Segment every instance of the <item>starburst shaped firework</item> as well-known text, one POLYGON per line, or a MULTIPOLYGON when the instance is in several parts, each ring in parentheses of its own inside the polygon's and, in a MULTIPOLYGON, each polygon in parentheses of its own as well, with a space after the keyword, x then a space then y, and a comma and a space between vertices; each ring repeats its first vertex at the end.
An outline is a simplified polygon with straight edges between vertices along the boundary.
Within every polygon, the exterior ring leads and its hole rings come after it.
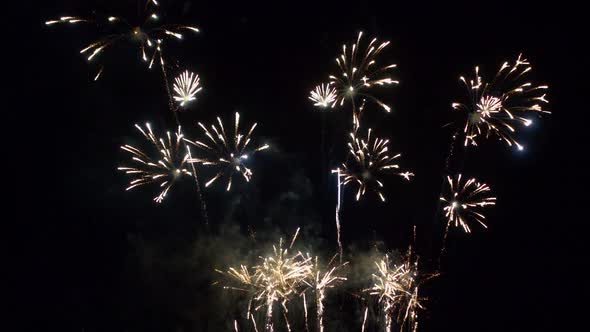
POLYGON ((439 198, 445 204, 443 208, 447 222, 445 237, 450 226, 461 227, 467 233, 471 232, 469 225, 470 222, 474 221, 486 228, 485 217, 481 212, 485 207, 495 205, 496 198, 491 196, 491 191, 488 185, 478 182, 474 177, 466 180, 460 174, 455 177, 447 176, 448 187, 448 191, 439 198))
POLYGON ((175 101, 179 102, 181 107, 190 102, 196 99, 195 95, 202 90, 202 88, 199 83, 200 81, 199 76, 187 70, 180 74, 175 80, 173 87, 175 93, 173 97, 175 101))
POLYGON ((331 84, 321 84, 317 86, 310 93, 309 99, 313 102, 316 107, 323 109, 332 108, 334 107, 334 103, 336 99, 336 90, 329 85, 331 84))
MULTIPOLYGON (((69 25, 81 23, 87 23, 95 25, 102 31, 107 31, 104 36, 100 37, 81 50, 80 53, 86 56, 88 61, 93 61, 106 51, 111 48, 116 44, 126 42, 136 46, 140 53, 140 58, 144 61, 149 63, 150 69, 157 58, 163 67, 164 61, 161 55, 164 41, 171 38, 178 40, 183 40, 183 31, 199 32, 199 29, 193 26, 176 24, 159 25, 160 16, 157 11, 159 5, 157 1, 149 0, 146 3, 140 16, 137 20, 132 21, 122 17, 114 16, 94 17, 90 18, 74 16, 64 16, 54 20, 45 21, 45 24, 49 26, 60 24, 65 24, 69 25)), ((94 79, 99 80, 105 66, 101 65, 94 79)))
POLYGON ((349 150, 349 154, 353 157, 347 162, 342 164, 342 168, 332 171, 339 173, 342 185, 352 184, 358 186, 355 200, 359 200, 369 191, 375 192, 383 202, 386 200, 382 191, 384 184, 381 177, 388 174, 395 174, 400 176, 409 181, 414 174, 408 171, 400 172, 400 166, 396 163, 401 154, 391 155, 388 146, 390 140, 377 137, 372 137, 372 129, 369 129, 366 138, 358 138, 355 133, 350 133, 350 140, 348 144, 349 150))
POLYGON ((215 167, 219 169, 216 175, 205 183, 205 187, 208 187, 218 179, 224 176, 228 178, 226 189, 228 192, 231 188, 234 174, 237 173, 241 174, 246 181, 249 182, 253 173, 246 165, 250 157, 255 153, 269 148, 268 143, 254 148, 252 146, 252 135, 257 125, 256 123, 252 125, 246 134, 240 133, 240 114, 235 112, 234 131, 227 132, 220 118, 217 116, 217 124, 212 124, 209 129, 200 122, 198 124, 207 138, 205 141, 195 140, 196 141, 185 140, 194 145, 205 152, 207 156, 198 158, 192 158, 189 162, 215 167))
POLYGON ((391 111, 390 107, 372 94, 372 89, 376 86, 384 86, 400 83, 390 77, 389 71, 396 68, 397 64, 390 64, 382 66, 378 63, 379 57, 384 49, 389 45, 390 41, 380 42, 375 37, 364 47, 362 42, 363 32, 359 32, 356 42, 349 45, 344 44, 342 47, 342 53, 336 60, 340 71, 338 74, 330 75, 330 84, 336 91, 336 98, 333 104, 342 106, 346 100, 350 100, 353 108, 353 125, 358 128, 360 120, 360 115, 362 108, 357 109, 356 104, 358 102, 357 97, 374 102, 387 112, 391 111))
POLYGON ((475 77, 469 80, 462 76, 460 80, 466 87, 468 91, 468 100, 464 102, 456 102, 452 104, 454 109, 464 111, 467 117, 464 128, 465 138, 464 145, 476 145, 479 140, 494 136, 505 142, 510 146, 516 146, 520 151, 524 148, 515 138, 518 126, 528 126, 532 124, 531 116, 550 112, 544 108, 548 103, 546 96, 547 85, 536 85, 525 79, 532 68, 528 61, 520 54, 514 63, 504 62, 493 79, 486 81, 480 74, 479 67, 475 67, 475 77))
POLYGON ((193 176, 186 167, 189 157, 188 151, 185 153, 181 152, 183 136, 179 125, 176 133, 172 134, 167 132, 165 138, 159 138, 155 136, 149 123, 146 123, 145 130, 140 126, 136 124, 135 126, 152 145, 153 154, 141 150, 130 145, 122 145, 121 149, 131 154, 132 158, 133 166, 122 166, 117 168, 134 178, 130 182, 126 190, 130 190, 136 187, 143 186, 149 184, 158 184, 161 189, 160 193, 153 199, 157 203, 161 203, 172 186, 183 176, 193 176))

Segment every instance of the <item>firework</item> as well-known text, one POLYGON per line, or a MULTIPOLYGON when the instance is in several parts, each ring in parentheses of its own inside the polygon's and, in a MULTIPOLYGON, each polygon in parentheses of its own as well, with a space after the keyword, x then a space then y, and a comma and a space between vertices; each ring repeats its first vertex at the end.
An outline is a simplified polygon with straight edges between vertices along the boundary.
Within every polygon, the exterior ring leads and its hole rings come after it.
POLYGON ((331 84, 320 84, 313 90, 310 93, 309 99, 314 102, 314 106, 319 107, 317 108, 325 109, 329 107, 334 108, 334 103, 336 99, 336 90, 329 85, 331 84))
POLYGON ((173 98, 178 102, 180 102, 181 107, 190 102, 196 99, 195 95, 203 89, 199 84, 200 80, 199 76, 187 70, 185 71, 176 78, 173 87, 175 94, 173 98))
POLYGON ((172 186, 183 176, 192 176, 192 173, 185 167, 189 159, 189 154, 181 152, 181 145, 183 138, 180 125, 174 134, 167 132, 165 138, 159 138, 155 136, 149 123, 145 123, 146 130, 136 124, 135 126, 151 144, 154 149, 154 156, 150 157, 150 154, 130 145, 122 145, 121 149, 131 154, 134 165, 129 167, 125 166, 119 167, 118 169, 133 177, 126 190, 130 190, 137 187, 149 184, 158 184, 161 189, 160 193, 154 198, 154 202, 161 203, 172 186))
POLYGON ((369 191, 374 191, 384 203, 386 199, 382 191, 384 187, 381 177, 386 174, 396 174, 409 181, 414 174, 410 172, 399 172, 400 166, 395 162, 402 154, 389 155, 389 140, 371 136, 373 130, 369 129, 365 139, 361 138, 359 139, 355 133, 350 133, 349 154, 353 157, 347 162, 342 164, 342 168, 337 170, 342 178, 342 185, 353 184, 358 186, 356 197, 357 202, 369 191))
POLYGON ((371 287, 365 290, 369 294, 377 298, 384 316, 385 332, 391 332, 393 327, 394 319, 397 322, 400 332, 406 327, 410 328, 412 332, 415 332, 417 328, 417 310, 424 308, 418 298, 419 285, 418 278, 418 261, 411 262, 411 253, 409 253, 407 258, 403 263, 397 264, 392 263, 387 255, 375 262, 376 272, 372 274, 373 283, 371 287))
POLYGON ((520 151, 524 148, 514 137, 518 126, 528 126, 532 124, 531 115, 539 115, 550 112, 544 108, 548 103, 546 96, 547 85, 536 85, 526 80, 526 74, 531 71, 531 64, 520 54, 514 63, 504 62, 491 82, 486 81, 480 76, 479 67, 475 67, 475 77, 469 80, 460 76, 460 81, 467 87, 469 99, 465 103, 456 102, 451 105, 454 109, 464 111, 467 117, 464 128, 465 137, 464 146, 472 145, 476 146, 480 139, 494 136, 505 142, 510 146, 516 146, 520 151))
POLYGON ((389 106, 371 94, 372 88, 376 86, 382 86, 400 83, 389 76, 390 70, 394 69, 398 65, 392 64, 382 66, 377 63, 382 52, 389 44, 389 41, 383 42, 378 42, 377 38, 373 38, 365 47, 362 39, 363 33, 359 32, 356 42, 349 45, 344 44, 342 47, 342 52, 340 56, 336 58, 340 73, 335 75, 330 75, 330 85, 336 90, 336 97, 333 105, 337 105, 342 106, 346 100, 350 100, 353 110, 353 123, 356 129, 359 125, 361 109, 357 110, 355 100, 357 97, 374 102, 387 112, 392 111, 389 106))
POLYGON ((324 317, 324 305, 325 293, 327 289, 335 288, 335 286, 343 281, 347 280, 347 278, 337 273, 341 268, 348 264, 348 262, 333 266, 332 263, 337 256, 334 256, 324 271, 318 262, 318 258, 316 255, 312 272, 313 284, 316 294, 316 307, 318 327, 319 332, 324 332, 324 325, 323 321, 324 317))
POLYGON ((252 170, 245 165, 250 157, 255 153, 269 148, 269 144, 264 144, 258 147, 252 148, 252 134, 257 125, 256 123, 252 125, 245 135, 240 132, 239 124, 240 120, 240 115, 236 112, 233 132, 227 133, 221 119, 217 116, 217 124, 212 124, 210 130, 200 122, 198 123, 207 138, 206 141, 195 141, 185 140, 205 152, 208 156, 201 158, 195 158, 188 161, 192 163, 199 163, 206 166, 213 166, 219 169, 216 175, 206 182, 205 187, 208 187, 220 178, 224 176, 228 178, 226 189, 228 192, 231 188, 234 174, 237 173, 241 174, 248 183, 252 176, 252 170))
POLYGON ((479 182, 473 178, 463 181, 461 173, 455 177, 447 176, 448 188, 448 192, 439 198, 445 205, 443 208, 447 222, 445 237, 451 224, 458 228, 460 225, 467 234, 471 232, 468 222, 474 221, 486 228, 485 217, 480 211, 487 206, 495 205, 496 198, 491 196, 491 191, 488 185, 479 182))
MULTIPOLYGON (((91 42, 79 52, 87 57, 88 62, 95 61, 101 55, 118 43, 128 43, 138 48, 140 59, 149 64, 150 69, 155 60, 159 59, 162 66, 164 65, 164 61, 161 55, 163 44, 166 40, 170 39, 183 40, 183 31, 199 32, 199 29, 193 26, 176 24, 160 25, 159 22, 160 15, 157 14, 158 5, 157 1, 148 0, 145 5, 141 15, 134 21, 127 20, 126 18, 114 16, 96 17, 89 18, 73 16, 63 16, 58 19, 46 21, 45 24, 49 26, 60 24, 65 24, 70 25, 80 23, 87 23, 92 24, 98 27, 100 31, 108 31, 105 35, 91 42)), ((99 79, 103 71, 103 65, 101 65, 95 80, 99 79)))
MULTIPOLYGON (((255 303, 254 310, 257 311, 262 308, 266 308, 265 323, 266 331, 274 331, 273 319, 273 307, 275 303, 281 303, 285 314, 287 310, 286 305, 294 296, 303 292, 303 288, 309 286, 307 279, 312 272, 312 261, 311 257, 305 257, 302 253, 298 252, 293 254, 289 253, 289 249, 283 247, 283 241, 281 238, 278 244, 273 246, 273 253, 264 257, 260 257, 261 261, 259 265, 249 268, 243 265, 238 269, 230 268, 225 274, 238 283, 240 287, 229 287, 231 288, 245 291, 251 294, 251 301, 255 303)), ((249 307, 248 317, 252 316, 249 307)))

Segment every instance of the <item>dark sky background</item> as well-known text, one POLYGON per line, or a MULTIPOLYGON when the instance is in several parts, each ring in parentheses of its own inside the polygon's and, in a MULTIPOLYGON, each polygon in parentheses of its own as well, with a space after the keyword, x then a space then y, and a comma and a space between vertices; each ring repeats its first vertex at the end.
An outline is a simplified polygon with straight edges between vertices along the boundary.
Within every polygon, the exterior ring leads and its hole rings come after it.
MULTIPOLYGON (((93 10, 135 17, 135 1, 61 1, 25 3, 32 20, 18 44, 24 66, 7 66, 8 72, 19 68, 17 84, 26 92, 5 125, 15 129, 19 160, 25 160, 26 179, 15 188, 16 196, 26 198, 17 205, 19 217, 10 221, 25 233, 9 242, 25 291, 18 301, 29 312, 25 322, 60 331, 226 331, 236 314, 227 309, 224 290, 208 285, 215 276, 212 270, 253 254, 249 247, 264 246, 279 233, 291 234, 299 225, 307 230, 301 240, 327 255, 336 251, 334 223, 335 183, 322 162, 321 123, 325 121, 329 165, 342 159, 348 114, 317 114, 306 97, 311 89, 335 70, 334 59, 343 43, 354 39, 359 30, 392 42, 385 57, 399 65, 394 74, 402 83, 378 95, 394 108, 390 115, 373 108, 376 130, 392 139, 392 148, 403 154, 402 165, 417 173, 411 184, 393 177, 387 180, 388 204, 380 204, 373 196, 358 204, 350 191, 345 193, 342 226, 348 253, 367 251, 376 243, 389 250, 407 248, 413 224, 418 227, 418 250, 428 268, 440 237, 441 219, 434 219, 441 178, 452 129, 442 127, 454 118, 450 103, 464 94, 456 79, 478 64, 489 73, 522 51, 532 63, 534 81, 548 83, 551 114, 519 134, 526 149, 521 153, 493 140, 466 154, 464 172, 490 184, 499 204, 488 213, 489 229, 483 232, 478 226, 470 237, 458 232, 451 235, 441 277, 424 288, 428 310, 421 315, 421 331, 557 331, 575 327, 582 309, 574 302, 588 295, 587 280, 578 272, 587 265, 582 226, 588 218, 581 211, 588 195, 583 190, 588 149, 585 144, 583 86, 587 84, 580 71, 586 55, 576 50, 581 38, 580 8, 536 2, 435 2, 285 2, 163 1, 162 21, 197 25, 203 33, 193 36, 188 33, 181 44, 170 41, 169 55, 201 76, 204 90, 181 118, 187 134, 197 135, 196 121, 209 122, 219 115, 227 120, 238 110, 244 122, 258 122, 257 135, 273 148, 251 161, 255 179, 247 186, 237 183, 230 195, 218 188, 204 192, 212 228, 204 229, 191 181, 174 188, 162 206, 153 205, 151 188, 125 193, 126 177, 115 170, 119 162, 128 159, 118 146, 141 141, 132 124, 150 121, 157 130, 173 126, 160 73, 139 63, 136 47, 122 47, 107 55, 102 80, 92 82, 96 69, 77 53, 97 32, 87 27, 46 27, 42 22, 66 14, 88 15, 93 10), (249 228, 261 234, 257 244, 247 244, 249 228)), ((335 321, 354 306, 348 297, 338 295, 331 310, 335 321)), ((357 325, 360 318, 352 315, 344 320, 357 325)))

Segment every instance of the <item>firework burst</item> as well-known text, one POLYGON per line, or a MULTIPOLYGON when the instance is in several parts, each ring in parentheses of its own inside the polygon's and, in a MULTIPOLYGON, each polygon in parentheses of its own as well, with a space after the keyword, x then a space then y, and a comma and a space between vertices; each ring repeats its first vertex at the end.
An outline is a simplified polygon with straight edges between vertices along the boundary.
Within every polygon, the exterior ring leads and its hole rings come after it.
POLYGON ((313 102, 316 107, 323 109, 332 108, 334 107, 334 103, 337 97, 336 90, 329 85, 331 84, 321 84, 317 86, 310 93, 309 99, 313 102))
POLYGON ((149 184, 158 184, 161 189, 160 193, 153 199, 157 203, 161 203, 172 186, 183 176, 192 176, 192 174, 186 167, 190 154, 181 152, 183 136, 180 126, 174 134, 167 132, 165 138, 159 138, 155 136, 149 123, 145 124, 146 129, 136 124, 135 126, 151 144, 154 149, 154 157, 150 157, 148 153, 130 145, 122 145, 121 149, 131 154, 132 158, 133 166, 122 166, 117 169, 123 171, 132 177, 132 178, 126 190, 130 190, 136 187, 143 186, 149 184))
POLYGON ((200 85, 200 80, 199 76, 187 70, 180 74, 175 80, 173 87, 175 93, 173 97, 175 101, 179 102, 181 107, 190 102, 196 99, 195 95, 203 89, 200 85))
POLYGON ((333 172, 338 172, 342 185, 352 184, 358 186, 356 197, 357 202, 369 191, 375 192, 384 203, 386 199, 382 191, 384 187, 382 176, 388 174, 396 174, 409 181, 414 174, 410 172, 399 172, 400 167, 395 161, 402 156, 398 154, 391 156, 389 153, 389 140, 371 136, 373 130, 369 129, 365 139, 361 138, 359 139, 355 133, 350 133, 349 154, 353 157, 347 162, 342 164, 342 167, 333 172))
MULTIPOLYGON (((150 69, 157 58, 163 67, 164 61, 161 55, 163 44, 166 40, 171 39, 182 40, 184 31, 199 32, 199 29, 193 26, 176 24, 159 25, 160 16, 157 12, 158 6, 158 2, 153 0, 148 0, 145 5, 141 14, 136 21, 130 21, 125 18, 116 16, 93 17, 89 18, 73 16, 64 16, 54 20, 49 20, 44 23, 48 26, 62 24, 73 25, 71 24, 87 23, 95 25, 102 31, 108 31, 105 35, 93 41, 79 52, 86 57, 89 62, 95 61, 101 54, 110 49, 116 44, 126 42, 135 45, 139 51, 139 55, 141 60, 149 64, 150 69)), ((99 80, 105 66, 101 65, 93 80, 99 80)))
MULTIPOLYGON (((335 287, 340 283, 348 279, 339 273, 339 272, 348 262, 336 265, 332 264, 335 260, 336 256, 331 259, 325 270, 321 267, 318 261, 318 257, 315 258, 311 275, 313 281, 313 285, 316 295, 316 309, 318 329, 319 332, 324 332, 324 306, 325 294, 327 290, 335 287)), ((308 312, 306 308, 304 312, 308 312)))
POLYGON ((396 84, 400 83, 389 76, 389 72, 398 65, 392 64, 382 66, 377 63, 382 52, 389 44, 389 41, 380 42, 374 37, 365 47, 362 39, 363 33, 359 32, 356 42, 349 45, 344 44, 342 47, 342 53, 336 60, 340 71, 339 74, 330 75, 330 85, 336 90, 336 97, 333 105, 337 105, 342 106, 346 100, 350 100, 353 110, 353 125, 358 129, 362 108, 356 109, 356 97, 374 102, 387 112, 392 111, 389 106, 371 94, 372 87, 396 84))
MULTIPOLYGON (((231 268, 226 272, 221 272, 238 283, 239 287, 227 287, 227 288, 245 291, 251 294, 251 303, 254 303, 253 311, 257 311, 262 308, 266 308, 265 323, 266 331, 274 331, 273 320, 273 307, 275 303, 280 303, 286 314, 287 308, 287 304, 294 296, 302 293, 305 287, 309 286, 307 279, 312 272, 312 258, 304 256, 301 252, 293 253, 289 253, 289 248, 285 248, 282 238, 277 245, 273 245, 273 251, 269 256, 260 257, 261 263, 251 268, 242 265, 239 269, 231 268)), ((249 306, 247 316, 247 318, 251 318, 252 314, 250 311, 253 307, 249 306)), ((297 235, 296 233, 291 243, 293 243, 297 235)))
POLYGON ((447 176, 448 188, 448 192, 439 198, 445 205, 443 208, 447 222, 445 234, 445 239, 450 225, 457 227, 461 226, 466 233, 471 233, 469 222, 474 221, 487 228, 485 221, 486 219, 481 210, 487 206, 495 205, 496 198, 491 196, 491 191, 488 185, 478 182, 474 177, 464 182, 461 173, 455 177, 447 176))
POLYGON ((471 145, 476 146, 479 139, 495 136, 510 146, 516 146, 520 151, 524 148, 514 137, 517 131, 516 126, 528 126, 532 124, 531 115, 539 115, 550 112, 544 108, 548 103, 546 96, 547 85, 536 85, 525 79, 532 68, 529 62, 520 54, 514 63, 504 62, 492 80, 488 82, 480 75, 479 67, 475 67, 475 77, 469 80, 461 76, 460 81, 467 87, 469 99, 465 102, 456 102, 451 105, 454 109, 464 111, 467 116, 464 129, 465 137, 465 146, 471 145))
POLYGON ((373 283, 371 287, 365 290, 368 294, 376 297, 380 306, 384 317, 385 331, 391 332, 395 321, 400 332, 407 327, 413 332, 417 331, 417 311, 423 308, 418 296, 419 289, 418 274, 418 260, 412 261, 410 252, 404 262, 397 264, 393 264, 387 254, 375 262, 376 272, 372 274, 373 283))
POLYGON ((224 176, 228 178, 226 189, 228 192, 231 188, 234 174, 237 173, 241 174, 248 183, 252 176, 252 170, 245 165, 250 157, 255 153, 269 148, 269 144, 264 144, 258 147, 252 148, 252 135, 257 125, 256 123, 252 125, 246 134, 240 133, 240 114, 236 112, 233 132, 227 133, 221 119, 217 116, 217 124, 212 124, 210 130, 200 122, 198 123, 207 138, 206 141, 194 140, 196 141, 185 140, 194 145, 205 152, 208 156, 201 158, 194 158, 188 161, 192 163, 198 163, 207 166, 213 166, 220 169, 216 175, 205 183, 205 187, 208 187, 220 178, 224 176))

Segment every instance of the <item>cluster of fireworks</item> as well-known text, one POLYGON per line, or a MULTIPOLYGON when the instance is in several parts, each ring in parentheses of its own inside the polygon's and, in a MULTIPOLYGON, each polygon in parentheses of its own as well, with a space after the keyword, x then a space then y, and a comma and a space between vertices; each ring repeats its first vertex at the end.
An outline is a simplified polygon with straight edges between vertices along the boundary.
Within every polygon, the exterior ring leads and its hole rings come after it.
MULTIPOLYGON (((408 181, 415 175, 398 164, 401 154, 390 151, 390 140, 374 133, 361 117, 365 107, 376 107, 389 113, 392 108, 375 94, 384 87, 399 84, 389 74, 397 65, 382 61, 384 51, 391 42, 372 39, 366 43, 361 31, 354 42, 342 45, 342 52, 336 59, 338 72, 328 76, 328 81, 315 87, 308 96, 314 106, 324 111, 331 110, 337 113, 350 108, 352 117, 347 154, 333 171, 337 176, 336 226, 339 251, 325 266, 318 257, 292 249, 299 229, 287 247, 281 238, 270 254, 261 257, 255 266, 243 265, 221 273, 229 279, 227 288, 245 292, 250 297, 244 320, 258 332, 256 313, 264 312, 264 330, 275 331, 275 316, 282 312, 287 330, 291 331, 288 307, 294 303, 302 303, 306 330, 310 330, 308 324, 308 297, 312 296, 317 331, 324 332, 325 301, 328 291, 341 286, 347 281, 343 250, 340 238, 340 214, 344 187, 354 187, 356 202, 370 194, 386 202, 385 186, 389 175, 396 175, 408 181)), ((193 178, 200 196, 197 172, 201 167, 215 170, 215 175, 205 181, 205 188, 222 181, 226 190, 230 192, 235 176, 249 183, 253 175, 251 160, 256 153, 268 149, 270 145, 255 143, 254 131, 258 123, 242 127, 239 113, 235 113, 233 127, 224 125, 220 116, 210 125, 197 122, 204 136, 196 139, 185 137, 176 111, 195 101, 202 88, 199 75, 186 70, 169 82, 162 49, 169 38, 183 40, 183 31, 200 32, 196 27, 176 24, 159 25, 158 1, 147 0, 140 17, 133 21, 114 16, 88 18, 69 16, 47 21, 46 25, 90 23, 109 33, 91 43, 80 51, 91 62, 118 43, 127 43, 139 50, 140 58, 150 69, 156 60, 160 63, 172 112, 178 129, 158 137, 148 122, 144 127, 135 125, 147 142, 145 149, 127 144, 120 147, 132 157, 128 163, 117 168, 131 177, 127 190, 152 185, 160 188, 153 201, 161 203, 176 183, 186 177, 193 178), (190 147, 196 147, 198 152, 193 156, 190 147)), ((491 80, 483 80, 478 66, 472 79, 460 78, 468 92, 466 100, 452 104, 453 108, 466 114, 459 125, 464 147, 477 146, 482 140, 494 137, 522 150, 524 146, 515 139, 518 127, 532 124, 531 116, 547 113, 546 85, 536 85, 524 79, 531 70, 530 62, 520 55, 514 63, 505 62, 491 80)), ((417 331, 419 310, 424 309, 418 290, 424 279, 419 271, 417 258, 410 250, 400 262, 393 262, 387 254, 374 261, 374 272, 366 278, 367 287, 359 293, 376 299, 385 331, 417 331)), ((446 221, 444 240, 451 226, 471 233, 471 224, 475 223, 487 228, 484 212, 487 207, 496 205, 489 186, 473 178, 449 174, 440 198, 446 221)), ((364 312, 361 331, 365 331, 368 308, 364 312)), ((101 76, 105 65, 101 65, 93 80, 101 76)), ((236 320, 233 328, 238 331, 240 323, 236 320)))
MULTIPOLYGON (((302 305, 305 330, 310 331, 308 300, 309 296, 313 296, 315 300, 311 307, 315 309, 315 331, 325 332, 324 314, 327 291, 345 286, 348 262, 336 263, 337 254, 324 266, 319 262, 319 258, 297 251, 290 252, 298 232, 294 236, 289 248, 285 248, 282 238, 269 255, 259 257, 259 263, 251 267, 242 264, 238 268, 231 267, 226 271, 217 271, 226 277, 224 288, 246 293, 248 297, 248 303, 245 314, 241 320, 243 328, 249 325, 258 332, 258 325, 255 312, 264 312, 264 321, 265 331, 275 331, 275 318, 283 315, 286 330, 291 331, 289 309, 296 305, 302 305), (280 312, 275 311, 274 305, 279 306, 280 312)), ((362 281, 368 287, 357 291, 359 298, 375 298, 382 316, 382 324, 385 331, 392 332, 394 324, 400 332, 408 330, 415 332, 418 325, 418 311, 423 308, 419 294, 419 285, 428 278, 422 278, 418 270, 418 260, 410 249, 405 257, 397 264, 386 254, 372 261, 374 271, 362 281)), ((367 322, 367 310, 360 327, 364 332, 367 322)), ((235 319, 234 325, 237 332, 240 325, 235 319)))

